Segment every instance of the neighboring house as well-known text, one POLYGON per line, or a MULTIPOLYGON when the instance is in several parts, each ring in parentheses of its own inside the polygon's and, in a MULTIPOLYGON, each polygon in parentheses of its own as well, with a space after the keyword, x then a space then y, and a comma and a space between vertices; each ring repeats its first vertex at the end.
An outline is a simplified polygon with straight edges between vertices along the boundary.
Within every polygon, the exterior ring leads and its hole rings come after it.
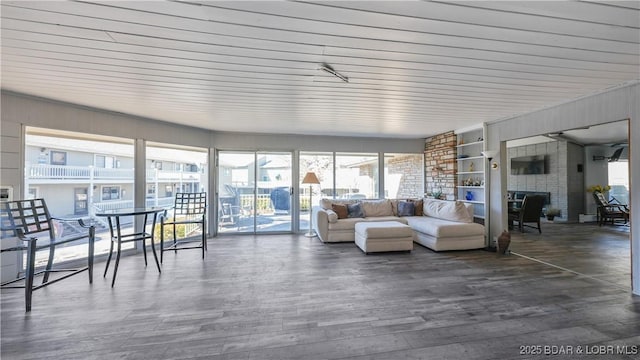
MULTIPOLYGON (((25 198, 46 198, 51 213, 56 216, 90 216, 97 211, 118 208, 133 208, 134 190, 133 145, 70 139, 64 139, 35 135, 27 135, 26 140, 25 165, 25 198)), ((206 185, 206 174, 202 165, 186 162, 180 154, 168 151, 155 151, 147 157, 146 169, 147 180, 146 197, 148 206, 171 205, 176 192, 194 192, 202 190, 206 185)))

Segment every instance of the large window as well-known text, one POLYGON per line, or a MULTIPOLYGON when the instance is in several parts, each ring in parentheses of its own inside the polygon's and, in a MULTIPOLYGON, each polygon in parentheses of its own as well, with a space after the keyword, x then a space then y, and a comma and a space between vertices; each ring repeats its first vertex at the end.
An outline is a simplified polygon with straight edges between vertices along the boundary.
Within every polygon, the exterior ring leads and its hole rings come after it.
MULTIPOLYGON (((133 166, 134 148, 132 140, 87 134, 27 127, 25 139, 25 192, 22 199, 44 198, 51 215, 58 218, 91 218, 96 226, 96 235, 95 254, 99 255, 108 252, 110 244, 107 222, 94 216, 95 212, 111 209, 133 207, 134 184, 134 171, 133 166), (121 166, 116 169, 114 159, 120 159, 121 166)), ((87 256, 87 244, 57 247, 55 253, 56 261, 77 259, 87 256)), ((64 236, 77 231, 74 227, 60 223, 55 228, 64 236)), ((37 266, 44 265, 48 251, 37 252, 37 266)), ((127 243, 125 247, 133 247, 134 243, 127 243)))
POLYGON ((608 184, 612 187, 608 193, 611 200, 615 199, 622 204, 629 204, 629 165, 628 161, 608 162, 608 184))
POLYGON ((392 154, 386 153, 384 156, 384 176, 385 198, 409 198, 422 197, 424 193, 424 163, 422 154, 392 154))
POLYGON ((336 180, 334 197, 346 199, 366 199, 364 198, 374 199, 379 197, 378 184, 378 154, 358 153, 336 153, 335 160, 335 176, 336 180))
POLYGON ((208 192, 208 150, 204 148, 196 148, 148 142, 146 149, 146 206, 173 206, 175 194, 179 192, 184 193, 208 192))
POLYGON ((299 161, 299 179, 302 180, 307 172, 314 172, 320 181, 320 185, 301 185, 300 190, 299 203, 299 226, 300 230, 309 230, 309 211, 312 206, 317 206, 321 198, 333 197, 334 186, 333 173, 334 169, 333 162, 333 153, 329 152, 300 152, 299 161), (310 188, 312 192, 312 204, 309 203, 310 199, 310 188))

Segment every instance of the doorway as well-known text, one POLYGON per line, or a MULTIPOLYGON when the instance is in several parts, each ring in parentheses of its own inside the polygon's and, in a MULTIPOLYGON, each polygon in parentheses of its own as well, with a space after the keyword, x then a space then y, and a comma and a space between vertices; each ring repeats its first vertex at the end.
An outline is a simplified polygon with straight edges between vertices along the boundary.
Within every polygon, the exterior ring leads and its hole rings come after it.
POLYGON ((259 233, 292 232, 292 189, 293 169, 292 164, 293 156, 292 152, 277 152, 219 151, 218 159, 218 233, 259 233))
POLYGON ((74 188, 74 215, 88 215, 88 197, 87 188, 85 187, 83 188, 74 188))
POLYGON ((629 178, 628 165, 628 119, 584 128, 542 135, 537 137, 507 142, 507 163, 505 169, 508 175, 507 186, 508 193, 545 192, 551 196, 547 207, 560 210, 561 215, 552 220, 541 217, 541 235, 536 229, 528 228, 522 233, 516 229, 511 231, 512 236, 511 249, 513 254, 627 289, 631 288, 631 269, 630 264, 631 250, 629 226, 622 223, 599 225, 597 221, 597 210, 592 191, 595 186, 610 187, 606 195, 622 202, 627 203, 629 178), (514 175, 510 170, 512 157, 524 156, 549 155, 549 170, 547 174, 535 175, 514 175))

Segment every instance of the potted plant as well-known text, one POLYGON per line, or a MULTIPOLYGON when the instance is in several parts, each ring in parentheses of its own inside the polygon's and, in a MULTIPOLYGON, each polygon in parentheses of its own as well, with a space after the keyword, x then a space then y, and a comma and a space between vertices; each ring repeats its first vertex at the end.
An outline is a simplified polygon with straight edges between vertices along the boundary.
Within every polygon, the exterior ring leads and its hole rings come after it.
POLYGON ((549 221, 553 221, 555 217, 556 216, 560 216, 560 212, 561 213, 560 209, 554 208, 548 208, 545 214, 547 218, 549 221))

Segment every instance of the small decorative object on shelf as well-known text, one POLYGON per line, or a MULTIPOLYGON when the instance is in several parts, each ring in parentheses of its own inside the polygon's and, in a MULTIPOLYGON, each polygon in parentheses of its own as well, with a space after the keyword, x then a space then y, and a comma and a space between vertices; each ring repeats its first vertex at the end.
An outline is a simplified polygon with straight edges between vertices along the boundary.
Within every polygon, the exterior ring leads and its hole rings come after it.
POLYGON ((474 164, 472 161, 469 166, 469 171, 472 172, 474 171, 474 164))
POLYGON ((472 191, 467 191, 465 196, 466 200, 470 201, 474 199, 474 196, 472 191))

